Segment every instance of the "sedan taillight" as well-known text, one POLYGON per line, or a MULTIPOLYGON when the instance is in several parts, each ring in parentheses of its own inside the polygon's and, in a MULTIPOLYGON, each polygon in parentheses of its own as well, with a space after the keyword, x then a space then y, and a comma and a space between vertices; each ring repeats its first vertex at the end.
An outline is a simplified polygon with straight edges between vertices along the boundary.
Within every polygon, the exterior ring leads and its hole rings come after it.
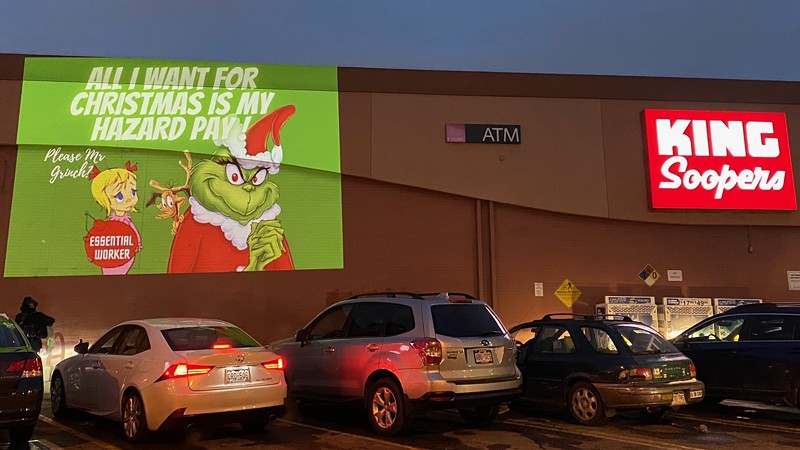
POLYGON ((691 377, 696 378, 696 367, 694 363, 693 363, 691 364, 690 365, 690 373, 691 377))
POLYGON ((156 380, 156 382, 171 379, 186 377, 194 375, 200 375, 207 374, 215 366, 203 365, 196 365, 180 363, 171 366, 165 371, 163 375, 156 380))
POLYGON ((43 375, 42 368, 42 363, 40 358, 37 355, 36 357, 23 360, 18 360, 9 364, 7 368, 7 373, 17 373, 21 372, 21 378, 27 378, 41 376, 43 375))
POLYGON ((262 363, 263 367, 268 370, 281 370, 285 369, 285 362, 284 358, 279 356, 278 358, 267 362, 262 363))
POLYGON ((439 365, 442 360, 442 349, 441 342, 434 338, 418 338, 420 339, 415 339, 411 342, 411 346, 416 350, 425 365, 439 365))

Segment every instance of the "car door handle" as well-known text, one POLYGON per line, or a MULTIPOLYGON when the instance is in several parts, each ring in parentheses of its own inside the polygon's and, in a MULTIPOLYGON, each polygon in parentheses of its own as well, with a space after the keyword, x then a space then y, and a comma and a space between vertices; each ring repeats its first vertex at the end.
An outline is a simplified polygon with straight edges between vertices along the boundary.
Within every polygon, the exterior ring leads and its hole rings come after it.
POLYGON ((335 352, 335 348, 331 347, 328 347, 324 349, 324 352, 328 353, 332 353, 335 352))
POLYGON ((378 344, 368 344, 366 347, 367 350, 371 352, 377 351, 380 347, 378 344))
POLYGON ((94 369, 101 369, 102 367, 101 363, 98 361, 96 361, 92 363, 91 367, 94 369))
POLYGON ((135 365, 133 361, 128 361, 124 366, 124 368, 128 369, 132 369, 136 366, 135 365))

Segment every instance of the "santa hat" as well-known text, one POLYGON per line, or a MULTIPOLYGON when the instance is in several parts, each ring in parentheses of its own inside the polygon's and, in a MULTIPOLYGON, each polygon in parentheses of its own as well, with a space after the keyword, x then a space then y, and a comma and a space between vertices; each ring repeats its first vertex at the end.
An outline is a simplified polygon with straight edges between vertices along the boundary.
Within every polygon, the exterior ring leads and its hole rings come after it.
POLYGON ((282 148, 280 142, 280 130, 288 119, 295 113, 296 109, 294 105, 287 105, 273 111, 259 119, 247 130, 246 134, 242 132, 242 124, 237 121, 226 138, 214 141, 216 145, 227 147, 243 168, 248 169, 259 167, 266 167, 271 175, 279 172, 279 166, 282 161, 282 148), (268 148, 268 140, 271 133, 273 144, 271 152, 268 148))

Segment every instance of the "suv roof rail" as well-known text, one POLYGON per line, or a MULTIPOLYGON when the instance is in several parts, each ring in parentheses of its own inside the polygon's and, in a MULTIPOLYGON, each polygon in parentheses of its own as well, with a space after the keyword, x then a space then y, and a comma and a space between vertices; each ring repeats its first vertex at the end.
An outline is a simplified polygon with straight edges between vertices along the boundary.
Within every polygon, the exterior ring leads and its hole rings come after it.
POLYGON ((777 303, 774 302, 770 303, 759 303, 739 305, 724 312, 726 313, 731 312, 756 311, 767 311, 774 310, 782 308, 800 308, 800 303, 796 302, 781 302, 777 303))
POLYGON ((596 314, 597 315, 595 317, 599 320, 606 320, 607 317, 608 319, 609 320, 619 320, 627 322, 633 322, 633 319, 631 317, 621 314, 596 314))
POLYGON ((454 296, 459 296, 465 299, 470 300, 476 300, 478 299, 469 294, 457 292, 436 292, 432 293, 421 293, 417 295, 424 297, 439 297, 448 298, 454 296))
POLYGON ((375 292, 359 294, 354 295, 348 298, 347 300, 353 299, 375 297, 386 297, 395 298, 399 296, 408 297, 414 299, 423 299, 423 297, 418 294, 410 292, 398 291, 378 291, 380 292, 375 292))
POLYGON ((541 320, 553 320, 555 316, 566 316, 572 319, 576 319, 591 320, 594 316, 584 314, 570 313, 551 313, 553 314, 548 314, 544 316, 541 320))

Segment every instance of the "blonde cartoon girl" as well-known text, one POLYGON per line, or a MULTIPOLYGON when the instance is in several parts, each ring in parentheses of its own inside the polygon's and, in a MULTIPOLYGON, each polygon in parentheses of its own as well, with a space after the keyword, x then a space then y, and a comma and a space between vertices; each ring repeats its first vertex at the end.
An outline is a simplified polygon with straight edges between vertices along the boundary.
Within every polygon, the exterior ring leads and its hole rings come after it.
MULTIPOLYGON (((100 171, 95 165, 88 177, 92 180, 91 192, 94 199, 106 212, 108 221, 122 222, 131 228, 135 234, 139 244, 135 250, 137 254, 142 248, 140 234, 130 216, 130 212, 136 212, 136 205, 138 201, 137 184, 137 178, 134 173, 137 169, 137 165, 131 165, 129 160, 123 168, 112 168, 100 171)), ((116 267, 102 267, 103 275, 126 275, 135 261, 132 255, 124 264, 116 267)))

